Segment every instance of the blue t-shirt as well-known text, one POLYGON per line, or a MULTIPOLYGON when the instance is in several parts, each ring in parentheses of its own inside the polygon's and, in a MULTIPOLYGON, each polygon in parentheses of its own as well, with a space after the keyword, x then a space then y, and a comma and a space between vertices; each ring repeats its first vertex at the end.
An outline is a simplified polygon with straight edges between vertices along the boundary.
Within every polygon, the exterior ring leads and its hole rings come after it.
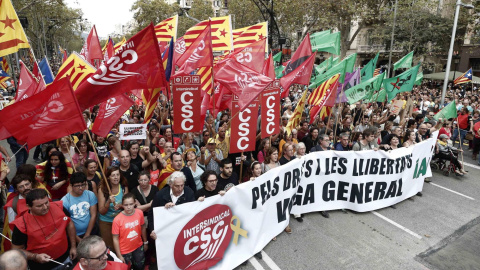
POLYGON ((77 197, 73 196, 69 193, 62 198, 63 206, 67 209, 70 214, 75 226, 77 235, 81 235, 85 234, 91 217, 90 212, 90 207, 97 204, 97 199, 95 195, 92 191, 85 190, 81 196, 77 197))

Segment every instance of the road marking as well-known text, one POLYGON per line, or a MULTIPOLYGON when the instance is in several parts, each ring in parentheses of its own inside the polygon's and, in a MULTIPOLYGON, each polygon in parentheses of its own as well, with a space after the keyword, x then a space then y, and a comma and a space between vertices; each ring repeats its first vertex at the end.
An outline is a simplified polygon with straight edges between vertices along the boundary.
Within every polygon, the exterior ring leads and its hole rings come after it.
POLYGON ((446 190, 456 194, 464 197, 471 200, 476 200, 473 198, 463 194, 447 188, 434 183, 430 182, 430 184, 446 190))
POLYGON ((476 169, 480 169, 480 166, 472 164, 466 162, 462 163, 466 166, 471 167, 476 169))
POLYGON ((418 239, 422 239, 422 237, 421 236, 417 234, 405 227, 397 223, 392 220, 391 220, 375 211, 372 211, 373 214, 381 218, 399 228, 403 230, 413 236, 417 238, 418 239))
POLYGON ((271 258, 262 250, 261 252, 263 261, 273 270, 281 270, 271 258))
POLYGON ((249 262, 253 265, 256 270, 265 270, 262 266, 257 260, 255 257, 251 257, 249 260, 249 262))

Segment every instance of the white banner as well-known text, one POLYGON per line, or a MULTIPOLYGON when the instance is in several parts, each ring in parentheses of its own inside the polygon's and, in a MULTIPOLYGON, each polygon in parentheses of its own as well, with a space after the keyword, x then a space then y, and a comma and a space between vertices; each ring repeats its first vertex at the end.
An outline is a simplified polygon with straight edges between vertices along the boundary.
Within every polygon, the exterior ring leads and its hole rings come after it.
POLYGON ((390 206, 408 198, 422 190, 424 177, 431 177, 430 163, 438 133, 433 134, 433 138, 409 148, 403 148, 389 152, 379 151, 344 152, 334 151, 316 152, 269 171, 253 181, 239 185, 229 190, 225 195, 208 198, 203 202, 194 202, 166 209, 161 206, 154 209, 158 269, 233 269, 261 250, 288 225, 290 213, 304 213, 323 210, 348 209, 360 212, 370 211, 390 206))
POLYGON ((120 140, 129 140, 146 139, 146 136, 147 124, 122 124, 121 123, 119 132, 120 134, 120 140))

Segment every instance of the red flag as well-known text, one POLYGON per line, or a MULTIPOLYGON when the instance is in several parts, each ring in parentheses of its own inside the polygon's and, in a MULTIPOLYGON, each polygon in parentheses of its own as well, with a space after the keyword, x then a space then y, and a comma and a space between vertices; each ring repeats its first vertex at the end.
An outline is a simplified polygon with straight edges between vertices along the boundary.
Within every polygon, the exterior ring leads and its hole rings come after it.
POLYGON ((175 113, 173 119, 173 129, 176 134, 191 132, 201 132, 203 127, 203 123, 201 120, 201 114, 197 113, 201 111, 201 85, 200 76, 196 75, 180 75, 174 77, 172 88, 174 109, 180 113, 175 113))
POLYGON ((280 114, 281 116, 280 107, 280 85, 278 80, 276 80, 267 87, 261 94, 261 139, 280 133, 280 114))
POLYGON ((97 116, 92 127, 92 132, 97 135, 102 137, 106 137, 114 125, 117 121, 124 113, 127 110, 133 105, 134 101, 125 94, 121 94, 121 95, 111 98, 101 103, 97 116))
POLYGON ((240 50, 229 55, 228 58, 235 58, 237 62, 257 72, 261 73, 263 69, 263 64, 265 60, 265 54, 266 38, 257 41, 253 43, 248 45, 240 50))
POLYGON ((8 138, 12 136, 4 126, 3 126, 1 127, 0 128, 0 140, 3 140, 8 138))
POLYGON ((211 28, 209 24, 195 40, 178 60, 177 64, 181 65, 179 71, 178 69, 177 74, 188 74, 200 67, 209 67, 213 66, 213 54, 211 36, 211 28))
POLYGON ((37 82, 30 72, 26 67, 24 63, 20 60, 19 62, 21 67, 20 68, 20 78, 19 76, 18 90, 15 99, 16 102, 20 101, 32 96, 36 93, 37 86, 38 84, 37 82))
POLYGON ((214 96, 215 94, 214 99, 211 100, 211 104, 213 104, 213 101, 215 101, 215 106, 211 105, 214 109, 214 112, 219 112, 231 107, 232 93, 227 89, 220 84, 219 84, 215 87, 214 96))
POLYGON ((38 79, 41 78, 42 78, 41 72, 38 65, 36 61, 33 60, 33 70, 32 72, 34 77, 38 79))
POLYGON ((108 42, 107 47, 104 54, 103 59, 105 63, 114 55, 114 47, 113 40, 109 38, 108 42))
POLYGON ((273 58, 272 53, 270 53, 268 58, 264 61, 263 69, 262 70, 262 74, 274 80, 275 80, 276 76, 275 75, 275 71, 273 62, 273 58))
POLYGON ((104 101, 111 97, 136 89, 159 88, 168 86, 167 84, 159 50, 152 23, 126 42, 107 63, 103 63, 95 73, 78 87, 75 93, 81 108, 84 109, 104 101))
POLYGON ((305 85, 309 85, 312 70, 315 59, 315 54, 312 54, 310 57, 292 72, 291 72, 280 79, 280 83, 283 89, 281 96, 283 98, 288 96, 290 86, 294 83, 305 85))
POLYGON ((223 68, 219 70, 215 76, 215 80, 231 91, 231 92, 239 97, 238 104, 240 107, 240 111, 242 111, 256 98, 257 98, 261 91, 265 89, 273 80, 243 65, 232 59, 230 59, 223 68))
POLYGON ((257 98, 243 110, 240 110, 240 107, 238 103, 239 99, 235 94, 232 103, 232 114, 234 117, 231 121, 231 130, 230 149, 230 153, 237 153, 247 151, 255 151, 255 146, 256 130, 258 115, 258 109, 259 103, 257 98))
POLYGON ((185 41, 183 37, 179 37, 175 42, 175 47, 173 59, 173 63, 178 66, 179 65, 178 61, 186 51, 186 45, 185 41))
POLYGON ((3 109, 0 113, 0 123, 18 140, 26 141, 31 148, 42 143, 49 141, 87 129, 86 124, 70 83, 67 77, 54 82, 46 89, 30 98, 15 103, 3 109))
POLYGON ((83 59, 84 59, 91 64, 94 65, 94 60, 97 59, 101 60, 103 57, 102 48, 99 41, 96 29, 94 24, 84 44, 80 53, 83 59))
POLYGON ((299 67, 312 55, 312 51, 309 34, 308 33, 295 52, 290 61, 287 63, 285 68, 283 72, 286 76, 287 75, 292 72, 299 67))
POLYGON ((211 103, 210 102, 211 96, 208 94, 204 94, 203 99, 202 97, 201 110, 201 122, 204 123, 207 111, 207 110, 211 110, 213 107, 211 103))

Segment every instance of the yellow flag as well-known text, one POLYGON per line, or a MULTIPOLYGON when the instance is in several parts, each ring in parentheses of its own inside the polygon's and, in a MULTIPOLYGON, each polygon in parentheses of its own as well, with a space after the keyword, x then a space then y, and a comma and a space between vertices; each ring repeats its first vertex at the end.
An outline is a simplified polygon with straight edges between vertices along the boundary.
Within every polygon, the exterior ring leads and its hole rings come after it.
POLYGON ((88 79, 89 75, 96 72, 96 69, 82 58, 78 54, 74 52, 67 59, 62 65, 59 70, 54 80, 58 80, 67 76, 68 76, 72 86, 73 90, 76 90, 81 83, 88 79))
POLYGON ((287 124, 286 129, 288 135, 290 135, 292 130, 296 128, 300 123, 301 119, 305 106, 305 101, 308 90, 309 89, 305 90, 301 98, 298 103, 292 116, 287 124))
MULTIPOLYGON (((268 22, 263 22, 254 25, 239 29, 233 30, 233 44, 234 50, 240 49, 245 47, 251 44, 268 36, 268 22)), ((268 51, 268 46, 264 46, 267 53, 268 51)))
MULTIPOLYGON (((231 23, 231 19, 230 15, 228 16, 211 18, 211 29, 212 43, 213 51, 228 51, 233 50, 233 39, 231 23)), ((200 22, 186 31, 184 38, 186 47, 190 46, 190 45, 207 26, 209 21, 205 20, 200 22)))
POLYGON ((26 36, 22 26, 14 9, 10 0, 0 0, 0 57, 17 52, 21 48, 28 48, 30 47, 26 36))
POLYGON ((176 41, 177 33, 178 19, 178 15, 174 16, 166 19, 154 26, 157 39, 157 40, 160 44, 162 42, 166 43, 170 42, 172 37, 173 37, 174 41, 176 41))
POLYGON ((122 41, 119 42, 114 45, 114 51, 115 53, 119 50, 122 45, 126 43, 126 39, 127 38, 123 37, 122 41))

